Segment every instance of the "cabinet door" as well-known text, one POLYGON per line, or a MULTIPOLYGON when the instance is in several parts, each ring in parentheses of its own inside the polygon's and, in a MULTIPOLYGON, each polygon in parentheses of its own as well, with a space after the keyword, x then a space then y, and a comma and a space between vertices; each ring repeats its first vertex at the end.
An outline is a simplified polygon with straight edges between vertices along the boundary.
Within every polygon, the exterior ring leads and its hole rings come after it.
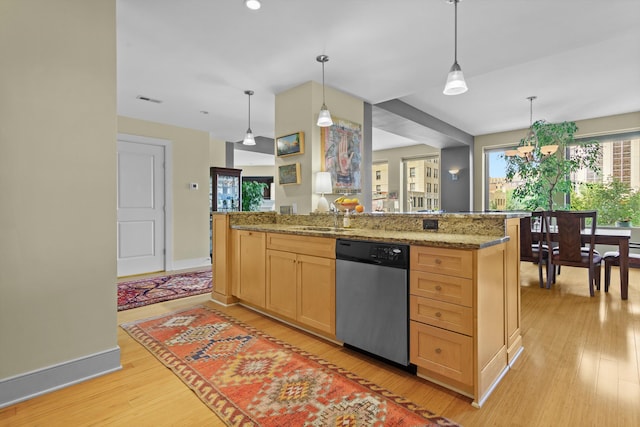
POLYGON ((335 259, 316 257, 304 255, 297 255, 298 282, 297 303, 297 320, 315 329, 335 335, 335 259))
POLYGON ((237 230, 236 237, 235 255, 237 296, 241 299, 260 307, 264 309, 265 303, 265 272, 266 236, 264 232, 237 230))
POLYGON ((213 215, 212 224, 213 229, 212 238, 212 257, 213 279, 213 291, 221 296, 230 296, 231 292, 231 281, 229 276, 231 255, 229 241, 230 233, 228 224, 229 220, 227 215, 213 215))
POLYGON ((297 258, 295 253, 271 250, 267 250, 267 256, 266 267, 267 271, 266 292, 266 308, 274 312, 291 319, 296 319, 297 269, 297 258))

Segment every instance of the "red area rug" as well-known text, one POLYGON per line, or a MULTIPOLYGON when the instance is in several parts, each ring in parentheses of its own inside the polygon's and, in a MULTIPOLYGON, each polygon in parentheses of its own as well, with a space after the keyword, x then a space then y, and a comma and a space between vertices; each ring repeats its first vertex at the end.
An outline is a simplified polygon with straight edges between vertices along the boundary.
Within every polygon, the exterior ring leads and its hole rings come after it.
POLYGON ((367 426, 454 426, 458 425, 345 370, 265 334, 209 307, 198 306, 159 317, 120 326, 178 376, 210 408, 228 425, 276 427, 287 426, 339 426, 344 427, 367 426))
POLYGON ((212 286, 212 271, 209 267, 208 269, 200 271, 150 278, 140 279, 118 283, 118 311, 120 311, 184 297, 211 292, 212 286))

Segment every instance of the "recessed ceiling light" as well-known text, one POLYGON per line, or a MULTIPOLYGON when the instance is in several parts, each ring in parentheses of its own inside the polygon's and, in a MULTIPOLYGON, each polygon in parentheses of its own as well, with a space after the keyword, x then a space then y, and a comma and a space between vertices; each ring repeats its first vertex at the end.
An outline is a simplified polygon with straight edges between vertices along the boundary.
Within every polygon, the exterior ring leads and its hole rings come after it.
POLYGON ((256 10, 260 9, 261 5, 260 1, 258 0, 245 0, 245 6, 250 9, 252 10, 256 10))

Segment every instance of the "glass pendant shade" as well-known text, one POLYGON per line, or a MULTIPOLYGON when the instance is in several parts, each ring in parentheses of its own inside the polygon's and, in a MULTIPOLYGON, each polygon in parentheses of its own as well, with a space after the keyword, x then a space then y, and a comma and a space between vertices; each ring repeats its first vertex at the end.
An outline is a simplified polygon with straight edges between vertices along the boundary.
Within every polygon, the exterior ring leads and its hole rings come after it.
POLYGON ((323 104, 319 113, 318 119, 317 122, 317 126, 322 127, 328 127, 334 124, 333 123, 330 113, 325 104, 323 104))
POLYGON ((464 77, 463 73, 460 67, 456 61, 451 68, 447 78, 446 84, 443 93, 446 95, 456 95, 464 93, 468 90, 464 77))
POLYGON ((255 139, 253 134, 250 128, 248 129, 243 141, 243 145, 256 145, 255 139))

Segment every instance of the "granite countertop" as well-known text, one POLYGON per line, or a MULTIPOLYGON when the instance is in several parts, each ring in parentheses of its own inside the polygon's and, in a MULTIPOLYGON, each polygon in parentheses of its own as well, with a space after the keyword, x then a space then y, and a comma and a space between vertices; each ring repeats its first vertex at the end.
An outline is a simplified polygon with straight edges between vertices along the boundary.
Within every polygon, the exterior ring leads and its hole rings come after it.
POLYGON ((391 242, 407 244, 449 248, 468 249, 478 249, 502 243, 509 240, 508 236, 497 236, 470 234, 459 234, 425 231, 411 231, 387 230, 364 228, 348 228, 311 225, 300 225, 277 223, 262 223, 260 224, 253 224, 231 225, 232 229, 280 233, 319 237, 342 238, 360 240, 391 242))

